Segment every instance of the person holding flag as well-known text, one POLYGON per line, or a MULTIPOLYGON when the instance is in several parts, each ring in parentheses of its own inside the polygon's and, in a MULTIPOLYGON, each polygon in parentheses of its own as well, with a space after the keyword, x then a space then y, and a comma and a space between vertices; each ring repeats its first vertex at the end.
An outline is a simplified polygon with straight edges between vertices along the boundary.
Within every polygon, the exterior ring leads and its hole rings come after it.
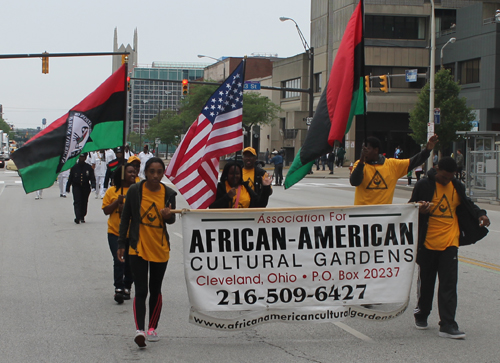
POLYGON ((408 174, 409 172, 426 161, 438 140, 437 135, 432 135, 427 143, 426 148, 410 159, 404 159, 386 158, 380 154, 380 140, 374 137, 367 137, 361 153, 360 159, 355 162, 353 170, 350 176, 350 184, 356 187, 355 194, 354 205, 392 204, 395 189, 398 179, 408 174))

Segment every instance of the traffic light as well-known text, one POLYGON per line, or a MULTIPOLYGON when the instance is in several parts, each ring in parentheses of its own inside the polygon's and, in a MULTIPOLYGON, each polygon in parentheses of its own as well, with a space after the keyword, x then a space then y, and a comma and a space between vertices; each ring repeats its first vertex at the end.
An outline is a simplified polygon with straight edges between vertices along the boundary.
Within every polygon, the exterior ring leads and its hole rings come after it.
POLYGON ((128 56, 124 54, 121 56, 121 63, 122 65, 128 61, 128 56))
POLYGON ((130 77, 127 77, 127 89, 130 93, 130 77))
POLYGON ((388 76, 386 75, 381 75, 380 77, 379 75, 380 81, 380 90, 383 92, 387 93, 389 92, 388 87, 388 76))
POLYGON ((182 94, 183 96, 187 96, 188 95, 188 91, 189 83, 187 79, 183 79, 182 82, 182 94))
POLYGON ((370 76, 366 75, 368 76, 365 76, 365 92, 368 93, 370 92, 370 76))
MULTIPOLYGON (((42 59, 42 73, 44 74, 48 74, 49 72, 49 60, 48 56, 43 56, 42 59)), ((45 54, 49 54, 46 52, 42 53, 45 54)))

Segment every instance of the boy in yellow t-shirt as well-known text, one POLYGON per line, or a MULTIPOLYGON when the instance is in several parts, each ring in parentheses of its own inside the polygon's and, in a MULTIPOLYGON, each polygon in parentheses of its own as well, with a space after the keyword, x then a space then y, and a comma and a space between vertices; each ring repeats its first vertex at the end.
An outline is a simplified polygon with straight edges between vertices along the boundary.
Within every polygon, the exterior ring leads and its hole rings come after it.
POLYGON ((465 195, 465 186, 453 177, 458 167, 455 161, 452 157, 445 157, 440 160, 436 169, 431 169, 428 173, 428 177, 420 180, 416 183, 410 202, 421 202, 419 222, 419 247, 417 257, 417 264, 419 265, 418 298, 417 306, 414 311, 416 329, 428 329, 427 319, 431 311, 435 286, 436 276, 439 278, 438 299, 440 322, 439 336, 454 339, 460 339, 465 337, 465 333, 459 330, 458 325, 455 320, 457 303, 458 261, 458 252, 460 233, 460 225, 468 221, 463 217, 457 217, 457 208, 463 206, 471 217, 470 223, 477 223, 481 226, 487 227, 490 223, 485 211, 480 209, 465 195))
POLYGON ((392 204, 395 189, 398 179, 408 174, 407 173, 423 163, 427 159, 438 140, 437 136, 433 135, 429 140, 425 149, 410 159, 387 159, 382 155, 380 155, 380 140, 374 137, 368 137, 361 153, 360 159, 354 164, 354 168, 350 178, 351 185, 356 187, 354 205, 392 204))

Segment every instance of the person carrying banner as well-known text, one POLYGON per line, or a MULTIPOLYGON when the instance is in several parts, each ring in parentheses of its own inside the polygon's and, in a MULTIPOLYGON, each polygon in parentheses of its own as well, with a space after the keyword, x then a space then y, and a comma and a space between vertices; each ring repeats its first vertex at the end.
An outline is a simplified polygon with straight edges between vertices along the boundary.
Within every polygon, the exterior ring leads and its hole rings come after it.
POLYGON ((72 194, 73 192, 75 218, 74 221, 76 224, 85 223, 85 217, 87 213, 88 201, 91 189, 95 189, 95 185, 96 183, 93 168, 85 162, 89 153, 82 153, 79 155, 78 162, 71 168, 66 188, 66 192, 70 192, 70 187, 73 186, 72 194))
POLYGON ((380 140, 373 136, 367 137, 366 142, 363 146, 360 159, 355 162, 353 170, 350 176, 350 184, 356 187, 354 205, 361 205, 386 204, 392 204, 395 189, 398 179, 408 174, 408 172, 424 162, 429 156, 438 140, 437 135, 433 135, 429 140, 425 149, 410 159, 397 159, 387 158, 380 154, 380 140))
MULTIPOLYGON (((257 154, 254 148, 248 147, 243 150, 242 154, 243 156, 243 172, 242 177, 243 181, 247 182, 250 188, 260 197, 264 192, 270 196, 272 193, 272 189, 270 185, 266 186, 263 185, 263 178, 268 177, 267 172, 258 166, 256 166, 257 154)), ((267 204, 262 207, 267 207, 267 204)))
POLYGON ((118 304, 122 304, 124 300, 130 300, 130 291, 133 281, 132 274, 130 270, 128 255, 128 251, 124 250, 124 262, 120 261, 117 256, 119 230, 121 215, 127 192, 130 186, 136 182, 136 170, 131 164, 127 164, 118 168, 115 173, 113 186, 107 190, 103 200, 102 207, 104 214, 109 216, 108 221, 108 228, 107 232, 109 248, 113 257, 114 281, 115 290, 114 299, 118 304), (124 180, 122 180, 122 168, 125 167, 124 180))
POLYGON ((146 348, 146 339, 152 342, 160 340, 156 331, 162 308, 162 296, 161 289, 169 258, 170 246, 170 241, 166 225, 175 223, 175 214, 170 211, 176 207, 175 197, 177 193, 161 182, 165 169, 163 161, 159 158, 153 157, 147 161, 144 169, 146 179, 131 186, 128 191, 122 213, 119 232, 117 256, 120 261, 124 262, 125 248, 128 248, 130 265, 133 277, 135 290, 134 307, 134 314, 136 326, 134 341, 140 348, 146 348), (149 317, 148 332, 145 331, 146 299, 149 290, 149 317))
POLYGON ((440 319, 439 337, 458 339, 465 338, 465 333, 461 332, 455 320, 457 304, 458 262, 458 246, 463 244, 464 226, 471 224, 483 232, 469 244, 485 236, 487 229, 478 227, 488 227, 490 223, 485 211, 476 206, 466 195, 464 185, 454 177, 457 167, 455 160, 450 157, 444 157, 439 161, 436 169, 429 170, 428 177, 420 180, 416 184, 409 202, 416 202, 421 203, 420 209, 418 251, 416 262, 419 266, 419 272, 417 288, 418 303, 414 311, 416 329, 428 329, 427 319, 431 311, 435 285, 436 274, 439 280, 438 295, 438 307, 440 319))
POLYGON ((236 162, 228 162, 225 166, 221 175, 220 181, 217 186, 216 200, 208 207, 212 209, 223 208, 263 208, 267 206, 268 202, 270 188, 265 188, 271 185, 272 179, 268 176, 264 176, 262 179, 263 190, 259 196, 248 184, 248 182, 244 182, 242 178, 243 171, 241 165, 236 162))

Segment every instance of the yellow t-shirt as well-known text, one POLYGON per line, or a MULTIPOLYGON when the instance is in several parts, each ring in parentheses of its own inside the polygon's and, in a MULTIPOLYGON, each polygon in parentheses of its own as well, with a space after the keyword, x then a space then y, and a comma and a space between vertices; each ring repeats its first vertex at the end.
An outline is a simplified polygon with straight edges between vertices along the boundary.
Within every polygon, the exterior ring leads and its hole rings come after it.
POLYGON ((143 184, 142 193, 142 198, 140 210, 141 219, 139 229, 139 239, 137 245, 137 251, 129 247, 129 254, 133 255, 137 255, 147 261, 154 262, 165 262, 169 260, 169 244, 166 237, 164 227, 164 222, 159 210, 165 208, 165 190, 162 186, 158 192, 152 192, 143 184))
MULTIPOLYGON (((244 168, 242 168, 243 173, 242 178, 242 179, 244 182, 248 182, 248 186, 253 190, 255 191, 254 179, 255 173, 255 169, 248 170, 244 168)), ((268 177, 268 173, 266 172, 263 177, 268 177)))
MULTIPOLYGON (((250 196, 246 188, 242 185, 240 189, 240 195, 237 208, 249 208, 250 206, 250 200, 251 202, 250 196)), ((233 198, 228 207, 229 208, 234 208, 235 203, 237 198, 237 193, 233 198)), ((226 180, 225 184, 226 188, 226 192, 228 192, 231 188, 231 187, 226 180)))
MULTIPOLYGON (((406 175, 408 171, 409 163, 409 159, 386 159, 383 165, 372 165, 365 163, 363 179, 362 183, 356 187, 354 205, 369 205, 392 204, 395 189, 398 179, 406 175)), ((353 169, 357 167, 359 160, 354 163, 353 169)))
MULTIPOLYGON (((113 234, 119 237, 119 229, 121 216, 120 212, 118 207, 109 215, 108 222, 108 233, 113 234)), ((112 187, 108 188, 103 199, 102 205, 102 209, 103 209, 114 202, 122 192, 121 188, 117 190, 115 186, 110 186, 112 187)), ((123 194, 125 197, 129 188, 123 188, 123 194)))
POLYGON ((451 246, 459 247, 459 237, 460 233, 458 221, 455 211, 458 205, 460 205, 460 198, 451 182, 444 186, 436 182, 436 189, 432 200, 433 206, 431 207, 426 238, 424 246, 429 249, 442 251, 451 246))

